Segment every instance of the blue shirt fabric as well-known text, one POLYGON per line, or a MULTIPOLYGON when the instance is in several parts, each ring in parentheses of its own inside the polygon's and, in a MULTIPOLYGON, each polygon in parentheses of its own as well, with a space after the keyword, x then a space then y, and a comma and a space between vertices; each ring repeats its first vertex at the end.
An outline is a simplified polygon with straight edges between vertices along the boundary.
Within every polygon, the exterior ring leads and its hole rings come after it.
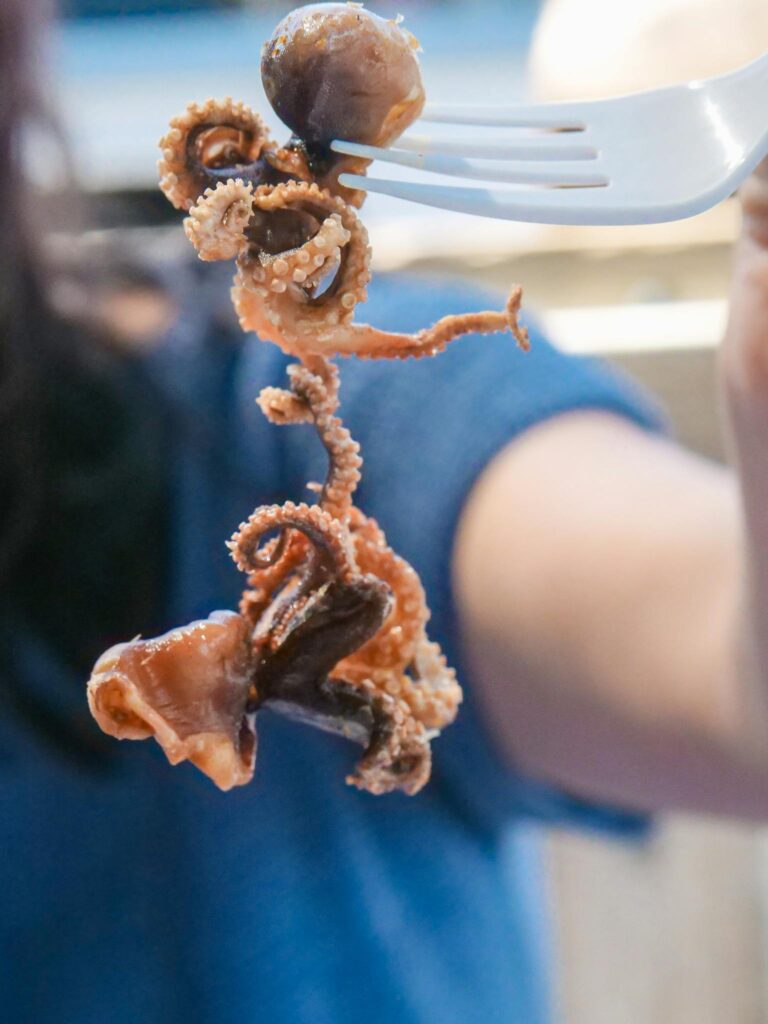
MULTIPOLYGON (((657 414, 629 384, 594 362, 562 356, 534 330, 530 354, 519 353, 509 337, 466 338, 435 359, 388 363, 345 361, 342 370, 342 414, 366 457, 358 504, 379 520, 391 544, 421 572, 433 611, 430 631, 459 671, 468 695, 456 724, 434 743, 434 777, 418 797, 374 797, 345 787, 343 779, 358 752, 343 741, 263 712, 255 782, 225 795, 187 764, 171 770, 154 743, 123 743, 109 768, 94 774, 63 763, 6 723, 0 727, 0 1017, 21 1024, 353 1024, 538 1024, 550 1019, 545 926, 538 864, 528 822, 584 825, 633 836, 644 827, 639 817, 595 805, 524 777, 501 763, 486 737, 460 650, 450 576, 451 546, 462 506, 482 468, 511 438, 548 417, 581 407, 610 410, 651 428, 657 414)), ((262 385, 282 382, 286 360, 273 346, 242 340, 219 318, 205 279, 193 270, 174 283, 184 311, 167 341, 151 358, 170 405, 180 414, 173 458, 174 522, 169 627, 236 604, 242 582, 222 543, 256 504, 306 498, 305 483, 324 476, 323 452, 309 427, 268 425, 252 400, 262 385)), ((391 329, 417 329, 442 315, 497 303, 472 288, 383 279, 373 286, 365 317, 391 329)), ((21 637, 16 656, 28 677, 78 687, 37 639, 21 637)))

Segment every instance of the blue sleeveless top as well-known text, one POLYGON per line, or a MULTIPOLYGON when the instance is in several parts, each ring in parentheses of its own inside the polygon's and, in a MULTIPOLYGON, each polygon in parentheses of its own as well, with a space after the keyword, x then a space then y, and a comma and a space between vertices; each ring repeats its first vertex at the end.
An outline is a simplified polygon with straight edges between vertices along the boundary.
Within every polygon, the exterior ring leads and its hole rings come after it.
MULTIPOLYGON (((392 546, 421 572, 433 612, 430 634, 442 644, 468 693, 457 723, 434 743, 434 777, 418 797, 372 796, 346 787, 343 781, 358 749, 264 711, 255 781, 226 795, 187 764, 171 769, 153 742, 120 744, 110 771, 87 774, 47 753, 3 717, 0 723, 0 1018, 21 1024, 538 1024, 549 1019, 547 930, 533 822, 572 824, 635 835, 644 825, 640 818, 581 800, 512 771, 494 752, 472 699, 472 680, 463 668, 450 577, 452 542, 463 503, 483 468, 498 450, 532 424, 579 407, 609 410, 651 427, 657 415, 628 383, 594 362, 563 356, 533 330, 531 353, 520 353, 509 336, 461 339, 436 359, 393 363, 344 361, 342 368, 342 416, 362 446, 366 466, 357 504, 380 521, 392 546)), ((252 399, 263 385, 282 383, 286 361, 273 346, 242 338, 216 311, 227 295, 210 296, 212 268, 198 266, 173 283, 184 311, 165 343, 150 357, 168 400, 201 429, 179 432, 173 454, 174 524, 168 627, 235 605, 243 582, 222 543, 258 503, 307 499, 306 481, 323 478, 324 455, 310 428, 268 425, 252 399)), ((391 329, 416 329, 446 314, 499 304, 467 286, 381 278, 374 284, 364 318, 391 329)), ((30 640, 16 654, 29 678, 75 687, 51 651, 30 640)))

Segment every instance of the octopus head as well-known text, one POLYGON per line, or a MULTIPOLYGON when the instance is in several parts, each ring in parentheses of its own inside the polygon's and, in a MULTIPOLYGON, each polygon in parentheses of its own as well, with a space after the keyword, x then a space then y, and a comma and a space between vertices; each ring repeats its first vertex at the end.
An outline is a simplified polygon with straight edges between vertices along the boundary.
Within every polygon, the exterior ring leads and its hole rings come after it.
POLYGON ((88 699, 92 713, 104 731, 120 739, 143 739, 153 735, 173 765, 188 759, 224 790, 246 783, 253 775, 256 747, 254 717, 248 706, 253 675, 248 625, 238 614, 218 611, 205 620, 198 621, 151 640, 137 640, 112 647, 97 660, 88 685, 88 699))
POLYGON ((403 132, 421 113, 425 97, 416 52, 419 43, 395 20, 386 20, 366 10, 359 3, 320 3, 300 7, 285 17, 263 48, 261 70, 265 92, 279 118, 310 148, 326 148, 334 138, 385 146, 403 132))

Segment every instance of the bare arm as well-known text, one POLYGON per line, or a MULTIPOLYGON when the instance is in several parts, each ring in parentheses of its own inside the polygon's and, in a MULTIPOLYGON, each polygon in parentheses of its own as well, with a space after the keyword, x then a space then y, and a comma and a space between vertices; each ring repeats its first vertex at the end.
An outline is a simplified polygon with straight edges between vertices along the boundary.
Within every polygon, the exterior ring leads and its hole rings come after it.
POLYGON ((583 794, 648 809, 681 808, 768 820, 768 172, 753 178, 744 194, 745 221, 735 265, 731 321, 721 360, 723 385, 732 428, 736 476, 608 414, 580 412, 560 417, 534 429, 499 455, 481 478, 463 515, 455 557, 456 584, 470 658, 487 721, 502 750, 523 769, 583 794))

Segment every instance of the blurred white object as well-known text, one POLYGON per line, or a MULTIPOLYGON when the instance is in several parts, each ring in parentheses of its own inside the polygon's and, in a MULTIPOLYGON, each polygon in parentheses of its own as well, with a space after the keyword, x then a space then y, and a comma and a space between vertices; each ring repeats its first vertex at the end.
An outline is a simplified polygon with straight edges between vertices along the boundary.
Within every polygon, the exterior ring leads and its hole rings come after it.
POLYGON ((601 98, 661 86, 687 80, 721 74, 752 61, 768 49, 768 0, 573 0, 547 0, 534 33, 529 62, 529 85, 532 97, 540 101, 601 98))
POLYGON ((397 197, 435 207, 495 218, 545 223, 601 225, 644 224, 682 219, 703 212, 729 196, 768 153, 768 114, 764 103, 768 92, 768 52, 751 64, 722 76, 606 100, 507 107, 427 106, 422 120, 456 125, 495 126, 507 130, 477 160, 477 139, 453 139, 450 146, 423 136, 406 136, 391 150, 338 141, 331 145, 338 152, 464 179, 481 179, 494 185, 480 188, 398 179, 385 180, 343 173, 339 179, 343 185, 397 197), (494 183, 513 183, 517 188, 498 188, 494 183), (527 129, 539 130, 537 135, 520 134, 527 129))

